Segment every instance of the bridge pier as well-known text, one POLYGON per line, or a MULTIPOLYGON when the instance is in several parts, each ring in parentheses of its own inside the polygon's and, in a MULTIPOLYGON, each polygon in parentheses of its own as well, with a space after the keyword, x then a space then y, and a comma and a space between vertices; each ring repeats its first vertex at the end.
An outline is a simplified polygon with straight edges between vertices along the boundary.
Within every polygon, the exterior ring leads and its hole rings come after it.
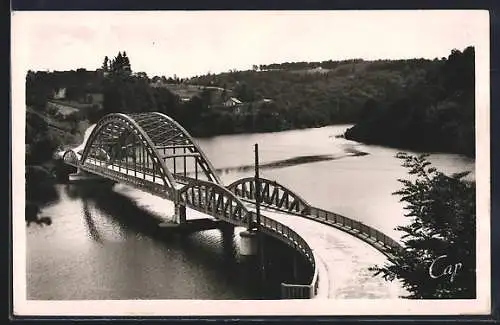
POLYGON ((226 235, 231 236, 234 234, 234 230, 235 226, 227 222, 221 222, 220 221, 219 228, 223 235, 226 235))
POLYGON ((293 257, 292 266, 293 276, 294 282, 298 281, 299 277, 298 271, 298 267, 297 252, 293 252, 293 257))
POLYGON ((186 222, 186 207, 184 204, 176 203, 175 202, 174 213, 174 222, 177 224, 185 224, 186 222))
POLYGON ((258 254, 258 246, 259 242, 258 239, 258 235, 256 231, 251 229, 247 229, 247 230, 240 232, 240 254, 244 256, 254 256, 258 254))

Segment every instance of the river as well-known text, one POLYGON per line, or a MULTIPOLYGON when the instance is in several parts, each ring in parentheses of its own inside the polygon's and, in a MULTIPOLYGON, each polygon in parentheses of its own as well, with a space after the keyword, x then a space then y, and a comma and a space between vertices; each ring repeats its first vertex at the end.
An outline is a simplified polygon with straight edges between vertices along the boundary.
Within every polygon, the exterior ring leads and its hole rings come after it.
MULTIPOLYGON (((171 203, 154 196, 120 184, 110 189, 59 183, 56 187, 57 198, 42 207, 40 215, 52 217, 52 225, 44 227, 33 225, 27 228, 27 298, 47 300, 100 299, 276 299, 278 293, 274 290, 263 290, 251 264, 241 259, 238 253, 238 229, 230 236, 218 230, 208 230, 186 236, 165 235, 153 227, 151 222, 155 217, 166 218, 173 212, 171 203)), ((253 175, 254 144, 258 143, 262 177, 278 181, 292 189, 313 205, 359 220, 380 230, 397 240, 402 235, 393 229, 405 223, 403 204, 392 193, 400 188, 399 178, 407 178, 406 170, 395 156, 398 150, 380 146, 366 145, 336 137, 344 132, 349 125, 338 125, 326 127, 258 134, 227 135, 197 140, 226 185, 237 179, 253 175)), ((474 179, 474 160, 463 156, 452 154, 431 154, 430 161, 440 170, 451 173, 469 170, 474 179)))

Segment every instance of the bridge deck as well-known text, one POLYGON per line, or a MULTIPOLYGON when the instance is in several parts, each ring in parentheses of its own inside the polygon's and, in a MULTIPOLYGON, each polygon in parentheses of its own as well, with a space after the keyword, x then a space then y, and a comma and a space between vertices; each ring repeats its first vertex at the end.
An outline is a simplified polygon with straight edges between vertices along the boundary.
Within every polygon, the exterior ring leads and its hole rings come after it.
MULTIPOLYGON (((382 265, 387 259, 385 255, 370 245, 340 230, 324 224, 295 215, 264 208, 261 213, 291 228, 304 238, 314 251, 318 260, 320 282, 318 290, 318 298, 339 299, 360 298, 379 299, 395 299, 402 295, 406 294, 398 282, 388 282, 379 277, 373 277, 368 268, 376 264, 382 265)), ((248 203, 248 208, 255 209, 254 205, 248 203)))

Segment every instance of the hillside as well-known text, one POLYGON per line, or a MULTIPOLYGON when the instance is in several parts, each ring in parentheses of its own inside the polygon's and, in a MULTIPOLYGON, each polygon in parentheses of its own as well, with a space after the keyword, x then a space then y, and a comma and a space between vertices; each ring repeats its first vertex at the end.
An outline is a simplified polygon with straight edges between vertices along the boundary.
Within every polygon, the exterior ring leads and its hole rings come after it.
POLYGON ((439 151, 459 153, 472 157, 475 155, 475 82, 474 47, 469 47, 462 52, 455 49, 443 63, 428 71, 419 81, 406 91, 398 96, 393 96, 385 101, 371 99, 365 103, 366 112, 354 127, 347 130, 345 137, 349 139, 369 143, 413 149, 421 151, 439 151))
POLYGON ((282 65, 273 65, 273 70, 256 70, 225 73, 214 75, 207 75, 189 79, 189 83, 204 85, 211 85, 231 89, 238 98, 246 102, 266 98, 272 99, 279 114, 279 118, 283 120, 286 128, 308 127, 342 123, 356 123, 364 113, 365 103, 369 100, 383 101, 388 98, 397 96, 419 82, 425 76, 426 72, 441 64, 440 59, 435 61, 419 59, 396 61, 370 61, 356 60, 339 62, 335 65, 325 65, 330 68, 307 68, 300 70, 296 66, 282 65))
POLYGON ((32 222, 41 223, 50 222, 50 219, 44 218, 39 219, 38 213, 39 213, 38 205, 42 203, 57 200, 57 193, 52 186, 56 181, 57 171, 64 167, 61 162, 57 162, 54 158, 53 153, 58 149, 82 143, 84 131, 88 128, 89 124, 86 120, 78 121, 64 121, 54 116, 35 110, 31 107, 26 107, 26 114, 25 172, 26 180, 26 205, 25 218, 27 222, 32 222))
POLYGON ((183 83, 165 83, 159 80, 158 81, 150 83, 151 87, 156 88, 164 88, 168 90, 172 93, 177 96, 183 101, 188 101, 196 97, 203 97, 203 91, 208 91, 218 95, 218 97, 225 97, 232 96, 232 89, 225 89, 218 87, 200 85, 183 83))
POLYGON ((102 69, 94 71, 79 70, 66 72, 29 72, 27 78, 27 104, 39 111, 47 111, 47 103, 54 103, 54 96, 65 86, 66 92, 63 104, 66 114, 71 114, 75 106, 68 103, 86 103, 86 97, 99 95, 102 99, 86 109, 78 108, 78 119, 85 118, 94 121, 106 114, 114 112, 133 112, 158 111, 173 117, 195 136, 203 137, 221 134, 274 131, 348 123, 357 124, 345 134, 348 139, 385 145, 466 153, 471 154, 474 141, 471 131, 474 126, 473 98, 470 94, 470 64, 456 64, 457 49, 447 58, 430 60, 422 59, 366 61, 360 59, 337 61, 283 63, 259 66, 247 71, 233 71, 217 74, 209 74, 186 79, 175 79, 155 76, 151 79, 144 73, 131 71, 130 62, 118 56, 109 65, 106 59, 102 69), (436 137, 443 140, 438 145, 432 140, 436 137), (459 84, 452 80, 463 80, 466 86, 459 84))

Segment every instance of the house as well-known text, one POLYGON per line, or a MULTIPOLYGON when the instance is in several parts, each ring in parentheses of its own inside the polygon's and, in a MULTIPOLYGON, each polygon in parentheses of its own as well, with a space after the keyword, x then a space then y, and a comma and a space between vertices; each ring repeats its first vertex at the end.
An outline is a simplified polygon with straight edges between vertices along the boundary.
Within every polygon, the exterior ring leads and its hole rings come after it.
POLYGON ((59 88, 55 93, 54 91, 53 99, 65 99, 66 97, 66 88, 59 88))
POLYGON ((230 98, 226 100, 223 104, 224 107, 235 107, 241 105, 242 103, 241 101, 234 97, 230 97, 230 98))

